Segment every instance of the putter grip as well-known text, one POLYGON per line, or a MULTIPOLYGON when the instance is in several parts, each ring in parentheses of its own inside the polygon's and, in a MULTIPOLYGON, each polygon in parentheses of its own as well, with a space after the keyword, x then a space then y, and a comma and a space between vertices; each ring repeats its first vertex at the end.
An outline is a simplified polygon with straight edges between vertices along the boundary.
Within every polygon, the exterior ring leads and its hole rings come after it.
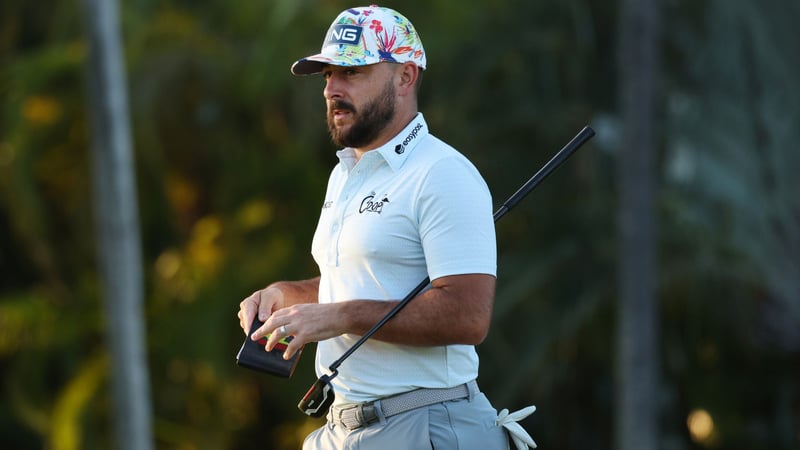
POLYGON ((297 352, 288 360, 283 359, 283 354, 288 343, 292 340, 291 336, 281 339, 270 352, 265 351, 266 337, 256 341, 251 340, 252 335, 263 323, 256 318, 251 325, 250 331, 236 357, 236 361, 239 366, 274 375, 287 378, 291 377, 297 365, 302 349, 297 352))

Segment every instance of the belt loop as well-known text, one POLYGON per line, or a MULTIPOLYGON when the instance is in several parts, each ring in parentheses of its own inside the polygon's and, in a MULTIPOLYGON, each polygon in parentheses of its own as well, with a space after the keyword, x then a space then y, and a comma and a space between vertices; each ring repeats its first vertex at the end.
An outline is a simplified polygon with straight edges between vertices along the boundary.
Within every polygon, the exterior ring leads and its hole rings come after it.
POLYGON ((387 420, 383 411, 382 402, 380 399, 373 403, 374 409, 375 412, 379 422, 381 425, 385 425, 387 420))
POLYGON ((331 425, 330 429, 334 427, 336 423, 335 416, 333 412, 335 408, 329 408, 327 413, 326 416, 327 423, 331 425))
POLYGON ((474 398, 479 391, 478 389, 477 382, 473 380, 464 384, 466 385, 468 392, 468 401, 472 402, 474 398))

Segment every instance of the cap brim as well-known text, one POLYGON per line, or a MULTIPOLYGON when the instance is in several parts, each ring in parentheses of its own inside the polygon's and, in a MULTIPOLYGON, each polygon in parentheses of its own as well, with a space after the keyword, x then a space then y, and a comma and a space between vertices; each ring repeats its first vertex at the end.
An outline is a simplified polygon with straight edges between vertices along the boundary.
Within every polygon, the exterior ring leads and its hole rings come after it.
POLYGON ((330 58, 324 57, 321 55, 313 55, 296 61, 291 67, 291 71, 295 76, 310 75, 320 73, 326 65, 330 63, 330 58))
POLYGON ((303 58, 295 62, 291 68, 291 72, 295 75, 299 76, 316 74, 321 72, 326 66, 331 65, 345 67, 365 66, 381 62, 379 61, 355 64, 351 62, 341 60, 334 57, 327 56, 323 54, 318 54, 303 58))
MULTIPOLYGON (((325 66, 332 65, 345 67, 364 66, 380 63, 385 61, 376 61, 367 63, 359 64, 346 63, 324 55, 322 54, 318 54, 303 58, 295 62, 291 67, 291 72, 296 76, 300 76, 318 74, 323 70, 325 66)), ((425 69, 424 65, 417 64, 421 71, 425 69)))

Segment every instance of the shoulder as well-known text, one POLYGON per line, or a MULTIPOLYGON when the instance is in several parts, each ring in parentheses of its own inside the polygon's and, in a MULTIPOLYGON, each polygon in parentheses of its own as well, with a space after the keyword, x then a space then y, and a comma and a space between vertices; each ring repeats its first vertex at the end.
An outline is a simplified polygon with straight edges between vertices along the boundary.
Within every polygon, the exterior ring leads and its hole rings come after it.
POLYGON ((473 171, 477 171, 473 163, 461 152, 432 134, 428 134, 419 144, 415 150, 410 162, 416 169, 420 166, 424 166, 434 170, 451 169, 455 170, 459 168, 473 171))

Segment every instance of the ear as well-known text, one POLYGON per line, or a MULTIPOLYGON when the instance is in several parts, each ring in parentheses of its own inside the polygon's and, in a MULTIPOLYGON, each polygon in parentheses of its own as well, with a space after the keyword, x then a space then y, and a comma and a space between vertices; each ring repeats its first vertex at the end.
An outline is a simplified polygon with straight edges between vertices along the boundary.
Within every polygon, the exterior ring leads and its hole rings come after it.
POLYGON ((399 95, 404 96, 413 94, 415 91, 415 86, 419 76, 420 69, 414 62, 404 62, 398 70, 397 75, 398 82, 397 91, 399 95))

